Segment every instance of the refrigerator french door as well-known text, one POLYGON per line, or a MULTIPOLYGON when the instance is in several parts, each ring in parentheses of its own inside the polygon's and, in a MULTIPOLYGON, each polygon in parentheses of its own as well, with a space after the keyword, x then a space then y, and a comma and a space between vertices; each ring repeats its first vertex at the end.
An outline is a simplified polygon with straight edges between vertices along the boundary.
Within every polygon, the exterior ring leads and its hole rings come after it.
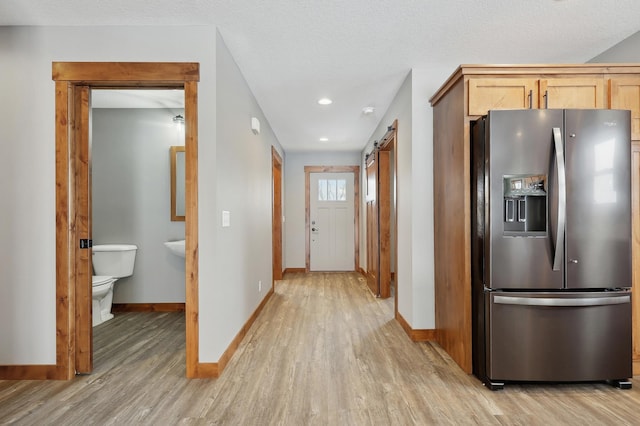
POLYGON ((630 112, 613 110, 510 110, 492 111, 472 124, 472 236, 473 372, 494 390, 508 381, 581 381, 610 380, 627 387, 632 374, 631 347, 631 288, 630 112))

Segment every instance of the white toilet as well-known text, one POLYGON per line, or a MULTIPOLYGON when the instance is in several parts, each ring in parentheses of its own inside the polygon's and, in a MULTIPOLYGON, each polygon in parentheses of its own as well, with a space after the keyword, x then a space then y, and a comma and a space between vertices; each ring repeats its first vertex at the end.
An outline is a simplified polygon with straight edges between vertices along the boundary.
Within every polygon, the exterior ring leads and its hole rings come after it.
POLYGON ((92 263, 93 267, 92 288, 92 325, 95 326, 113 318, 111 311, 114 283, 120 278, 131 276, 133 272, 137 247, 138 246, 126 244, 107 244, 103 245, 94 245, 92 249, 93 255, 92 263))

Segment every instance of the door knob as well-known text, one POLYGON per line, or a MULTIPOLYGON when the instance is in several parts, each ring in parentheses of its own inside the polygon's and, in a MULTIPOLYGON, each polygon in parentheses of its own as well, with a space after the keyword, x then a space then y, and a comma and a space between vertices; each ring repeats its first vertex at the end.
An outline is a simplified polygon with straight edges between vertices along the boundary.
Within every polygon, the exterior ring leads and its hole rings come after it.
POLYGON ((314 231, 314 232, 319 230, 319 229, 314 227, 313 229, 312 227, 312 231, 314 231))

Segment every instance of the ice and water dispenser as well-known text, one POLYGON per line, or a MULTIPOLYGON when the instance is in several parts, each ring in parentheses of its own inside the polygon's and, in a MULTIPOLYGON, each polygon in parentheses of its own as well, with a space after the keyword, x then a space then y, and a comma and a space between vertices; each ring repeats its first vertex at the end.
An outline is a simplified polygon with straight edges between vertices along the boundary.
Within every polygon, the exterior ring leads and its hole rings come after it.
POLYGON ((547 179, 545 175, 509 175, 503 177, 504 209, 504 229, 505 235, 516 236, 534 236, 540 233, 545 233, 547 228, 547 179))

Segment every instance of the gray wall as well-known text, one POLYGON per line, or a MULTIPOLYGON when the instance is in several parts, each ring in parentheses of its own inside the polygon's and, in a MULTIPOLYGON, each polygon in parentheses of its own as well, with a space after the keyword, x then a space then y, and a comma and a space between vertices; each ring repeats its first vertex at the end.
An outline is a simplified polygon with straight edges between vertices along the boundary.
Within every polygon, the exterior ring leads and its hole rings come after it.
POLYGON ((93 236, 94 244, 118 243, 138 245, 133 276, 117 280, 114 291, 114 303, 153 303, 185 301, 185 260, 170 253, 162 242, 184 238, 184 222, 172 222, 170 216, 170 162, 169 148, 173 145, 184 145, 184 134, 171 120, 177 113, 184 114, 184 110, 152 109, 92 109, 92 174, 93 236))
MULTIPOLYGON (((200 339, 200 352, 215 353, 218 357, 211 359, 202 359, 202 362, 216 362, 272 287, 272 197, 271 148, 275 146, 286 163, 283 151, 268 122, 230 52, 218 33, 216 48, 216 101, 217 105, 216 152, 216 181, 199 180, 199 187, 204 191, 216 194, 216 212, 211 217, 199 217, 199 224, 213 227, 215 254, 213 258, 199 256, 200 268, 213 266, 215 270, 215 285, 205 280, 200 279, 200 323, 215 324, 216 340, 209 337, 200 339), (261 123, 261 132, 256 136, 251 130, 251 117, 257 117, 261 123), (222 211, 230 211, 230 227, 221 227, 222 211), (203 305, 203 298, 212 302, 203 305)), ((209 119, 201 116, 200 120, 209 119)))
POLYGON ((599 63, 635 63, 640 62, 640 31, 639 31, 592 59, 588 62, 599 63))

